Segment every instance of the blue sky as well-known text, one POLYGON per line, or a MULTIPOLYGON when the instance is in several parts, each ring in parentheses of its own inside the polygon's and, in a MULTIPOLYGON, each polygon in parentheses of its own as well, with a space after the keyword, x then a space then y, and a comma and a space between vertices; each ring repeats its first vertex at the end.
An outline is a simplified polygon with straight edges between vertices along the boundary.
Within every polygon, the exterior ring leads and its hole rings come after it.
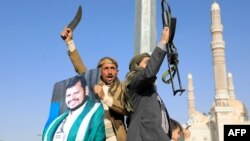
MULTIPOLYGON (((66 52, 66 46, 60 37, 60 33, 63 29, 74 16, 79 5, 82 5, 83 11, 83 17, 80 23, 74 32, 74 38, 76 45, 88 68, 94 68, 101 57, 108 56, 115 58, 119 63, 119 77, 123 80, 128 69, 129 60, 133 56, 135 24, 134 19, 135 2, 131 0, 56 0, 3 0, 0 6, 1 32, 0 37, 1 41, 0 72, 1 83, 0 88, 2 92, 0 102, 1 111, 0 124, 0 140, 5 141, 34 141, 40 139, 36 136, 41 133, 48 116, 51 97, 54 83, 61 80, 68 78, 76 74, 66 52)), ((211 39, 211 35, 210 31, 211 21, 210 11, 213 0, 191 0, 187 1, 179 0, 170 0, 173 16, 177 17, 177 27, 174 41, 179 53, 179 58, 180 62, 179 67, 183 87, 187 88, 187 76, 190 72, 193 76, 196 109, 205 113, 209 112, 214 96, 214 85, 212 59, 212 54, 210 45, 211 39)), ((248 0, 235 1, 223 0, 218 0, 221 9, 222 23, 224 27, 223 36, 226 47, 225 51, 227 72, 231 72, 233 75, 236 98, 243 102, 250 113, 249 90, 250 78, 249 74, 250 70, 249 44, 250 22, 249 15, 250 11, 249 7, 250 3, 248 0)), ((161 81, 161 75, 167 68, 166 59, 158 75, 159 80, 157 82, 160 94, 166 105, 171 116, 184 124, 188 119, 187 104, 187 91, 181 96, 173 96, 170 85, 163 84, 161 81)), ((157 20, 158 38, 162 27, 161 17, 160 0, 157 0, 157 20)))

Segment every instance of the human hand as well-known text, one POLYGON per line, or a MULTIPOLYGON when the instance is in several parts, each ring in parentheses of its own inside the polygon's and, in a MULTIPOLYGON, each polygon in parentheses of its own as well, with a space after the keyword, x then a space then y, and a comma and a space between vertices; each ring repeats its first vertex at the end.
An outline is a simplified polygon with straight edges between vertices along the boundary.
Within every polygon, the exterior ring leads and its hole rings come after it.
POLYGON ((95 85, 94 88, 94 92, 99 98, 99 99, 103 100, 104 98, 104 93, 102 85, 98 84, 99 85, 95 85))
POLYGON ((190 138, 191 134, 188 128, 184 128, 183 131, 183 136, 185 141, 190 141, 190 138))
POLYGON ((169 38, 170 34, 169 27, 164 27, 162 31, 161 42, 161 43, 165 45, 166 44, 169 42, 169 38))
POLYGON ((60 35, 65 42, 68 42, 73 39, 73 33, 71 29, 66 27, 65 29, 64 27, 64 29, 61 33, 60 35))

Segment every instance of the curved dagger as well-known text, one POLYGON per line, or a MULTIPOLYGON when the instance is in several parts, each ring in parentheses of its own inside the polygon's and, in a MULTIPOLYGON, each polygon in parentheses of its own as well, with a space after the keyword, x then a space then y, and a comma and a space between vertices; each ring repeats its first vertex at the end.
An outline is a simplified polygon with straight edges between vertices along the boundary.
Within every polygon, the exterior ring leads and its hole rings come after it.
POLYGON ((71 29, 73 31, 76 27, 80 21, 82 16, 82 7, 80 6, 79 5, 78 10, 73 20, 69 23, 67 27, 71 29))

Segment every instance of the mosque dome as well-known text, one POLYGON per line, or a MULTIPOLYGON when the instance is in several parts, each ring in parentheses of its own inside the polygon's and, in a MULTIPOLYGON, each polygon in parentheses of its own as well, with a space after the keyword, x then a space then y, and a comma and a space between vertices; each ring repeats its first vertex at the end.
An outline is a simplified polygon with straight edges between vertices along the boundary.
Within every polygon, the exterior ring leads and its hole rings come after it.
POLYGON ((233 113, 236 121, 243 122, 248 120, 248 114, 246 106, 240 101, 236 99, 229 99, 228 104, 229 102, 229 104, 233 109, 233 113))
POLYGON ((203 124, 207 122, 208 120, 208 116, 204 113, 197 111, 194 113, 193 113, 191 117, 192 123, 197 125, 198 124, 203 124))

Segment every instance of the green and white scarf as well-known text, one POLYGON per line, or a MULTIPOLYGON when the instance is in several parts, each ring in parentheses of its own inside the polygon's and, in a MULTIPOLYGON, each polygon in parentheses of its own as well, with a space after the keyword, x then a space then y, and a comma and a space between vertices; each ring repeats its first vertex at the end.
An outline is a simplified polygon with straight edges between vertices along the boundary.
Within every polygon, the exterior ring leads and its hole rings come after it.
MULTIPOLYGON (((74 122, 70 129, 70 131, 68 135, 67 140, 74 141, 84 141, 85 138, 93 138, 91 137, 87 137, 86 133, 89 127, 88 128, 92 115, 96 112, 103 112, 103 108, 101 104, 102 103, 95 103, 88 99, 84 105, 86 106, 84 108, 80 114, 74 122)), ((60 127, 60 126, 64 119, 68 116, 69 112, 70 111, 67 111, 61 115, 54 120, 48 127, 44 132, 43 137, 43 141, 52 141, 56 132, 58 127, 60 127)))

